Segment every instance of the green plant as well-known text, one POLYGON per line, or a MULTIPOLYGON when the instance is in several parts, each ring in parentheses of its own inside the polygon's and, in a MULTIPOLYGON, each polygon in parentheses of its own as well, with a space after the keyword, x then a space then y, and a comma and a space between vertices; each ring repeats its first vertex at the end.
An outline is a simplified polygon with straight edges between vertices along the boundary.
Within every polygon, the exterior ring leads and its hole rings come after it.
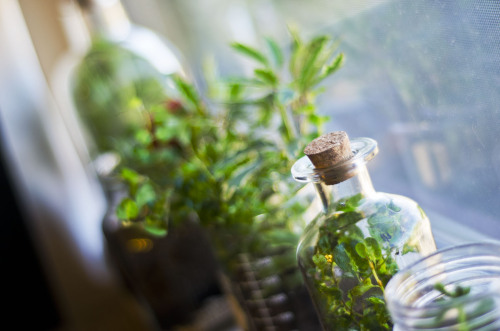
POLYGON ((115 141, 124 139, 135 131, 141 121, 141 115, 137 108, 138 104, 149 107, 159 103, 165 99, 165 78, 145 59, 120 44, 95 35, 92 41, 92 45, 76 69, 73 78, 72 85, 74 101, 81 119, 95 144, 93 153, 99 153, 116 149, 115 141))
POLYGON ((292 228, 304 206, 293 198, 298 188, 290 179, 289 168, 298 157, 307 141, 321 133, 323 123, 328 119, 316 113, 315 98, 320 93, 319 84, 342 66, 343 54, 336 54, 336 44, 327 36, 320 36, 304 43, 295 32, 291 32, 293 41, 291 46, 288 70, 284 70, 286 55, 272 39, 266 39, 268 54, 246 45, 235 43, 231 47, 241 54, 254 60, 257 65, 251 77, 220 78, 206 77, 211 91, 217 91, 207 102, 191 84, 180 78, 175 79, 177 95, 169 97, 169 102, 143 108, 144 126, 134 132, 134 139, 118 142, 117 146, 123 159, 118 172, 129 188, 128 196, 122 200, 117 209, 117 215, 125 224, 139 226, 158 234, 167 232, 167 224, 175 225, 194 218, 220 239, 220 254, 228 261, 239 252, 257 252, 280 246, 295 246, 298 236, 292 228), (285 81, 282 71, 292 79, 285 81), (225 240, 230 237, 238 239, 225 240))
POLYGON ((335 43, 327 36, 316 37, 305 43, 292 31, 293 41, 288 55, 272 39, 266 39, 267 54, 252 47, 238 43, 230 45, 237 53, 254 60, 256 66, 251 77, 223 77, 207 74, 216 71, 212 66, 205 77, 208 92, 205 96, 189 82, 178 77, 173 78, 175 94, 169 94, 166 100, 154 105, 143 105, 138 97, 134 102, 142 112, 143 125, 135 130, 132 139, 114 141, 122 161, 115 173, 128 189, 115 210, 123 225, 139 227, 153 235, 168 236, 169 229, 190 222, 198 222, 207 232, 224 273, 237 288, 243 260, 254 278, 261 280, 271 276, 279 276, 279 285, 263 286, 260 292, 264 299, 278 293, 287 295, 287 306, 299 301, 303 304, 300 315, 315 319, 307 323, 317 323, 313 309, 305 304, 308 299, 296 261, 296 248, 300 233, 304 225, 301 215, 310 202, 296 197, 299 186, 290 176, 291 165, 301 154, 306 142, 320 134, 327 117, 318 115, 314 101, 321 90, 319 84, 342 66, 343 54, 337 54, 335 43), (270 262, 263 267, 255 262, 265 257, 270 262), (286 57, 290 63, 285 67, 286 57))
POLYGON ((458 331, 466 331, 475 330, 479 324, 474 320, 481 316, 486 316, 497 309, 495 309, 496 302, 492 297, 484 297, 473 303, 468 297, 471 291, 471 287, 457 285, 452 287, 450 286, 446 286, 442 283, 435 283, 434 288, 442 294, 434 301, 440 307, 440 311, 435 318, 434 323, 434 327, 440 327, 443 325, 454 325, 458 331))
MULTIPOLYGON (((322 306, 318 308, 323 312, 325 325, 335 325, 338 330, 385 330, 392 329, 392 323, 384 302, 384 293, 385 285, 398 269, 394 256, 395 249, 390 245, 390 239, 398 235, 398 227, 391 227, 400 215, 396 214, 401 210, 392 200, 386 204, 376 203, 376 211, 366 221, 370 226, 370 236, 366 236, 362 229, 361 221, 367 218, 361 206, 364 202, 364 198, 360 193, 338 201, 326 218, 325 222, 319 227, 319 234, 312 258, 312 264, 306 267, 307 279, 313 280, 318 291, 317 295, 321 297, 316 299, 322 306), (396 211, 392 215, 389 211, 396 211)), ((403 255, 413 250, 407 245, 403 252, 398 253, 403 255)))

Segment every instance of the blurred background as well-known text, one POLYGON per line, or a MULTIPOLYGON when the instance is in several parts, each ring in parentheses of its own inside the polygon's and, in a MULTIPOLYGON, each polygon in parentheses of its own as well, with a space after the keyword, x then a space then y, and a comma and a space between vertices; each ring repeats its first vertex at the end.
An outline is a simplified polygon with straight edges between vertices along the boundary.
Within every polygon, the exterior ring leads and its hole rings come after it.
MULTIPOLYGON (((71 92, 71 74, 89 51, 93 34, 104 29, 111 38, 128 38, 130 49, 147 59, 162 73, 180 72, 192 78, 202 92, 204 88, 202 70, 206 59, 216 62, 222 75, 244 72, 250 67, 230 50, 229 42, 238 41, 258 46, 264 36, 272 36, 285 47, 289 41, 287 25, 293 24, 306 37, 325 32, 338 39, 340 49, 347 56, 344 68, 330 78, 319 101, 320 112, 332 117, 326 130, 346 130, 351 137, 367 136, 378 140, 380 153, 369 167, 376 190, 406 195, 418 201, 427 212, 440 247, 466 241, 500 239, 500 93, 500 2, 491 0, 383 0, 328 1, 266 0, 121 0, 78 1, 68 0, 0 0, 0 89, 1 175, 3 193, 2 270, 5 324, 12 322, 20 329, 55 330, 153 330, 162 328, 154 311, 128 288, 115 263, 109 260, 102 224, 107 207, 105 195, 90 164, 92 150, 80 125, 71 92)), ((224 300, 212 304, 208 309, 221 313, 221 330, 233 328, 233 319, 224 300)), ((204 296, 218 297, 219 293, 210 276, 205 281, 204 296)))

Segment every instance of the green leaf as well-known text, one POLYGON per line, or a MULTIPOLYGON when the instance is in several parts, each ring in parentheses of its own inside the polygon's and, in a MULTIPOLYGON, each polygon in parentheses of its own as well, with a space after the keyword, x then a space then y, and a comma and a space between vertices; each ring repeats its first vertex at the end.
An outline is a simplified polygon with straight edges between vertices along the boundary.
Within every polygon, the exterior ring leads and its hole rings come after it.
POLYGON ((165 142, 176 136, 172 134, 173 132, 173 130, 167 127, 160 127, 155 130, 155 134, 156 138, 160 141, 165 142))
POLYGON ((141 99, 136 96, 132 97, 128 100, 127 107, 130 109, 139 109, 143 107, 143 103, 141 99))
POLYGON ((181 77, 174 77, 174 82, 178 90, 186 100, 190 102, 199 110, 200 99, 198 94, 194 87, 188 83, 184 81, 181 77))
POLYGON ((435 289, 442 293, 442 294, 451 298, 455 298, 460 297, 466 295, 470 293, 470 287, 463 287, 459 285, 455 286, 452 292, 452 290, 447 289, 445 285, 441 283, 436 283, 434 286, 435 289))
POLYGON ((394 221, 391 216, 386 215, 377 213, 372 215, 368 218, 368 221, 369 225, 375 227, 380 227, 388 224, 392 224, 395 222, 394 221))
POLYGON ((385 301, 384 300, 380 298, 375 296, 370 296, 372 297, 367 298, 368 301, 374 304, 385 305, 385 301))
POLYGON ((240 187, 241 185, 245 185, 245 183, 250 177, 262 164, 262 159, 258 159, 238 169, 237 173, 229 179, 227 183, 229 187, 240 187))
POLYGON ((288 25, 287 27, 290 35, 292 39, 292 51, 293 53, 300 49, 302 45, 302 41, 296 27, 291 25, 288 25))
POLYGON ((347 199, 347 205, 352 206, 350 207, 356 208, 359 206, 361 199, 362 201, 363 195, 360 193, 357 194, 352 196, 347 199))
POLYGON ((156 194, 151 184, 147 183, 148 184, 141 185, 138 190, 136 194, 135 201, 136 199, 137 206, 139 209, 146 204, 154 202, 156 198, 156 194))
POLYGON ((127 167, 125 167, 121 169, 120 177, 123 179, 131 185, 135 185, 139 183, 141 180, 141 175, 137 172, 134 170, 127 167))
POLYGON ((156 226, 144 225, 144 230, 145 230, 152 235, 160 237, 166 236, 168 232, 167 229, 155 227, 156 226))
POLYGON ((117 217, 121 220, 127 221, 135 219, 138 215, 139 213, 139 209, 136 203, 136 202, 129 198, 124 198, 117 207, 116 212, 117 217))
POLYGON ((147 145, 151 143, 153 139, 152 138, 151 134, 148 130, 144 129, 137 131, 135 135, 135 138, 139 143, 143 145, 147 145))
POLYGON ((356 249, 358 242, 357 240, 352 239, 348 238, 350 239, 346 239, 346 242, 345 249, 348 255, 352 269, 356 272, 361 273, 365 272, 369 270, 369 265, 366 259, 359 255, 356 249))
POLYGON ((350 226, 349 228, 348 226, 344 232, 346 234, 344 235, 354 240, 361 241, 365 240, 364 239, 364 235, 362 231, 359 227, 355 226, 350 226))
POLYGON ((336 206, 336 210, 340 211, 349 212, 356 212, 360 203, 361 199, 362 201, 363 195, 360 193, 345 199, 341 200, 336 206))
POLYGON ((377 202, 375 205, 375 206, 377 209, 377 211, 375 215, 380 216, 387 216, 388 214, 388 210, 386 204, 386 203, 381 202, 377 202))
POLYGON ((255 69, 254 72, 255 76, 259 79, 268 84, 272 86, 276 86, 278 82, 278 78, 277 77, 271 70, 267 69, 255 69))
POLYGON ((240 97, 243 90, 243 88, 242 84, 235 82, 230 85, 229 94, 229 99, 232 100, 236 100, 240 97))
POLYGON ((148 216, 145 221, 143 225, 143 229, 147 231, 150 235, 161 237, 166 235, 168 231, 166 225, 166 224, 163 220, 155 218, 148 216))
POLYGON ((416 247, 411 244, 409 244, 408 242, 404 244, 403 249, 401 253, 403 255, 408 254, 406 253, 414 252, 416 251, 416 247))
POLYGON ((257 61, 258 62, 266 66, 268 66, 268 61, 266 57, 260 52, 254 48, 237 42, 231 44, 231 47, 238 52, 257 61))
POLYGON ((321 268, 323 268, 326 264, 327 266, 327 260, 325 256, 320 254, 314 254, 312 258, 314 264, 321 268))
POLYGON ((319 77, 316 81, 316 84, 320 82, 337 71, 343 66, 344 62, 344 54, 340 53, 333 61, 330 65, 323 67, 322 71, 319 77))
POLYGON ((356 251, 360 257, 361 256, 362 258, 366 258, 368 255, 365 244, 361 242, 358 242, 355 247, 356 251))
POLYGON ((337 215, 337 225, 340 229, 341 228, 352 225, 363 219, 363 215, 361 213, 353 211, 354 212, 342 212, 337 215))
POLYGON ((310 123, 317 127, 321 127, 324 123, 328 122, 329 118, 328 116, 323 116, 312 113, 313 114, 309 114, 308 117, 307 117, 310 123))
POLYGON ((300 59, 304 51, 303 43, 297 31, 293 28, 289 26, 289 32, 292 38, 292 42, 291 47, 292 52, 291 57, 289 63, 289 71, 293 78, 298 78, 301 68, 300 59))
POLYGON ((341 269, 345 272, 352 272, 352 268, 350 259, 346 251, 346 246, 345 248, 344 244, 340 244, 335 247, 335 248, 333 252, 333 259, 335 262, 339 267, 341 269))
POLYGON ((306 53, 303 60, 302 69, 300 74, 299 81, 304 89, 306 87, 309 85, 310 81, 316 74, 319 66, 316 61, 320 53, 323 49, 325 45, 328 40, 328 36, 318 36, 311 41, 306 47, 306 53))
POLYGON ((391 211, 396 212, 396 213, 401 211, 401 207, 397 206, 392 199, 389 204, 387 206, 391 211))
POLYGON ((349 292, 349 296, 351 299, 355 299, 360 297, 366 293, 368 291, 373 288, 378 286, 372 284, 370 278, 366 278, 362 283, 360 283, 352 288, 349 292))
POLYGON ((281 67, 283 65, 284 61, 284 57, 280 47, 279 46, 274 39, 270 38, 265 38, 267 44, 270 50, 273 57, 274 63, 275 63, 277 67, 281 67))
POLYGON ((382 258, 382 254, 380 246, 376 239, 371 237, 367 237, 369 238, 365 238, 366 251, 367 251, 369 257, 372 261, 376 261, 382 258))
POLYGON ((492 298, 485 298, 480 300, 479 304, 475 307, 472 313, 475 316, 479 316, 484 315, 489 312, 493 311, 493 310, 495 306, 495 300, 492 298))
POLYGON ((379 214, 377 213, 368 218, 368 223, 370 226, 369 230, 372 237, 374 237, 380 243, 384 243, 391 246, 399 240, 403 232, 400 226, 401 222, 400 221, 401 215, 393 214, 391 217, 387 214, 379 214))
MULTIPOLYGON (((320 118, 321 116, 317 114, 316 113, 317 108, 316 107, 313 103, 308 103, 304 105, 301 105, 303 106, 297 108, 296 111, 299 114, 305 114, 309 115, 308 118, 308 120, 313 121, 317 118, 320 118)), ((311 123, 314 124, 316 123, 311 123)))
POLYGON ((320 292, 324 293, 324 294, 328 295, 329 299, 332 300, 341 300, 343 295, 342 291, 339 288, 335 286, 328 285, 324 283, 321 283, 319 288, 320 292))

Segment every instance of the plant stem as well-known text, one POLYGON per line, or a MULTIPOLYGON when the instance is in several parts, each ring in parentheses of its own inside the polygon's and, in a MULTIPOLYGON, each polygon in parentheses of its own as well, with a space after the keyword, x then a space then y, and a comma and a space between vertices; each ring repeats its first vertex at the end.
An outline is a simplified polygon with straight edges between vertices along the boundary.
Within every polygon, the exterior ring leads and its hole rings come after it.
POLYGON ((283 105, 279 104, 276 105, 279 109, 282 120, 285 127, 287 143, 297 139, 297 134, 295 126, 286 109, 283 105))
MULTIPOLYGON (((299 109, 306 106, 308 103, 307 92, 305 91, 303 91, 300 96, 298 100, 298 107, 299 109)), ((302 133, 307 133, 308 125, 309 125, 308 121, 299 120, 299 125, 300 127, 299 131, 302 133)))
POLYGON ((375 267, 372 261, 370 259, 369 262, 368 260, 369 264, 371 270, 374 277, 381 289, 384 294, 385 292, 384 286, 382 282, 379 278, 375 269, 375 267))

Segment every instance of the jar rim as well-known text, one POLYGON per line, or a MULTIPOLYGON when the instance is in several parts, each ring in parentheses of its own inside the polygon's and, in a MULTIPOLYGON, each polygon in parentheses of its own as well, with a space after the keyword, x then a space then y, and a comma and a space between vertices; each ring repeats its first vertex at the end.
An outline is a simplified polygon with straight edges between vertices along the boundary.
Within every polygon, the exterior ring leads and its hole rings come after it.
MULTIPOLYGON (((417 306, 404 303, 398 299, 397 291, 404 287, 405 282, 414 282, 418 280, 417 275, 420 272, 424 272, 434 266, 442 265, 444 268, 446 263, 459 265, 467 259, 473 259, 479 263, 482 262, 480 257, 492 257, 498 260, 498 264, 500 267, 500 242, 496 241, 486 241, 484 242, 474 242, 452 246, 436 251, 403 268, 395 275, 390 279, 385 289, 385 296, 389 309, 395 309, 394 313, 399 315, 409 311, 416 313, 436 309, 450 308, 457 304, 468 302, 473 302, 493 295, 500 297, 500 288, 490 292, 483 291, 471 294, 466 296, 454 298, 453 302, 449 301, 448 305, 441 303, 431 302, 422 306, 417 306)), ((500 270, 495 276, 499 281, 494 284, 500 286, 500 270)), ((423 280, 426 282, 432 278, 428 276, 423 280)), ((479 266, 487 266, 480 264, 479 266)))
POLYGON ((330 181, 341 182, 355 175, 359 168, 363 166, 378 154, 378 144, 373 138, 362 137, 358 138, 350 139, 350 143, 353 156, 347 160, 338 163, 332 166, 325 168, 316 168, 307 156, 302 157, 296 161, 291 170, 293 178, 298 182, 313 183, 323 182, 328 179, 330 181))

